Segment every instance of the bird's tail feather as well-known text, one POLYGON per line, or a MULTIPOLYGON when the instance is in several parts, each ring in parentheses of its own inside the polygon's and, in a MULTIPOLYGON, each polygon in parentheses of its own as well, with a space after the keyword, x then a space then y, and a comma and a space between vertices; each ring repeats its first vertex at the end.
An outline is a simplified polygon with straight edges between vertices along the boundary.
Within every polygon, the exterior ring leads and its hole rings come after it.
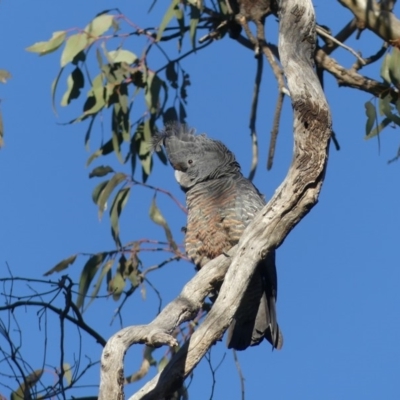
POLYGON ((281 349, 283 345, 283 336, 281 331, 277 322, 276 309, 276 279, 275 262, 274 257, 260 264, 251 281, 246 291, 246 293, 236 313, 233 321, 228 331, 227 344, 228 348, 232 348, 238 350, 243 350, 250 346, 258 345, 265 338, 272 344, 273 348, 281 349))

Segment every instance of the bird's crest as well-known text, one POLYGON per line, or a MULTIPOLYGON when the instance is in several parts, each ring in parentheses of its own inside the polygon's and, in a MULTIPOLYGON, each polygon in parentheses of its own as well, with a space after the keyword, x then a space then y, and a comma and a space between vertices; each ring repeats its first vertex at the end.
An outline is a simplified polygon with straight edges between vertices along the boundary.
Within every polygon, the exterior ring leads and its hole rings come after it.
POLYGON ((174 136, 183 141, 188 142, 195 141, 196 139, 195 133, 196 133, 195 129, 189 127, 188 125, 180 123, 176 121, 168 122, 163 129, 153 136, 151 144, 153 151, 160 151, 161 146, 164 145, 165 147, 165 140, 170 137, 174 136))

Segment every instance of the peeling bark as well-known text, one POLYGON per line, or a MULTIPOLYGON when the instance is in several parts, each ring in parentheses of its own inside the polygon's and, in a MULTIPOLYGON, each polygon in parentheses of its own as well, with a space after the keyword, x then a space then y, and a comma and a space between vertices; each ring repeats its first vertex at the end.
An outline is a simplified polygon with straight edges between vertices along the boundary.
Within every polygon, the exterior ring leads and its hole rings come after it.
POLYGON ((329 108, 315 72, 313 62, 316 41, 314 9, 311 0, 281 0, 279 42, 280 59, 289 88, 294 112, 294 155, 288 174, 270 201, 246 229, 239 243, 229 253, 232 257, 222 255, 204 266, 185 287, 179 297, 169 304, 150 325, 126 327, 111 338, 104 349, 101 362, 101 378, 99 399, 123 399, 123 358, 127 349, 134 343, 144 343, 155 346, 177 344, 171 334, 176 326, 194 317, 202 302, 217 281, 224 280, 217 299, 204 321, 163 370, 132 396, 130 400, 149 399, 163 399, 177 387, 190 374, 213 343, 220 339, 231 322, 260 259, 266 257, 270 252, 279 247, 290 232, 312 208, 316 204, 325 173, 329 140, 331 135, 331 118, 329 108))

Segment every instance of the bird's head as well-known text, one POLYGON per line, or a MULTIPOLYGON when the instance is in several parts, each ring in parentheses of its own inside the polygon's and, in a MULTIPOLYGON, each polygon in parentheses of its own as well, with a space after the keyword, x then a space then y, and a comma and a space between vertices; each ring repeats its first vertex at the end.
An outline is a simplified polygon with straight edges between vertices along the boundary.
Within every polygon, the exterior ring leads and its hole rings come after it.
POLYGON ((160 145, 164 145, 169 160, 175 171, 175 176, 177 181, 184 190, 189 189, 198 183, 214 179, 222 178, 236 173, 240 173, 240 167, 233 154, 222 142, 208 138, 205 134, 199 135, 195 135, 195 131, 184 125, 173 123, 166 126, 163 131, 156 135, 153 139, 153 147, 157 150, 160 145))

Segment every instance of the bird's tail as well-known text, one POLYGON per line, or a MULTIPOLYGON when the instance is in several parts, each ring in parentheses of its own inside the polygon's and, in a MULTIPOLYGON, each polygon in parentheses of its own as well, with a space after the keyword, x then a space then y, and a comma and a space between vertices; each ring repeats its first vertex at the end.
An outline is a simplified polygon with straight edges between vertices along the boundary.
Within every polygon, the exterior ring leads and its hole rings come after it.
POLYGON ((236 350, 243 350, 250 346, 258 345, 265 338, 272 344, 273 348, 281 349, 283 345, 283 336, 281 331, 277 322, 276 309, 277 283, 274 253, 269 259, 265 260, 259 265, 252 278, 241 303, 236 313, 233 321, 228 331, 227 346, 236 350))

